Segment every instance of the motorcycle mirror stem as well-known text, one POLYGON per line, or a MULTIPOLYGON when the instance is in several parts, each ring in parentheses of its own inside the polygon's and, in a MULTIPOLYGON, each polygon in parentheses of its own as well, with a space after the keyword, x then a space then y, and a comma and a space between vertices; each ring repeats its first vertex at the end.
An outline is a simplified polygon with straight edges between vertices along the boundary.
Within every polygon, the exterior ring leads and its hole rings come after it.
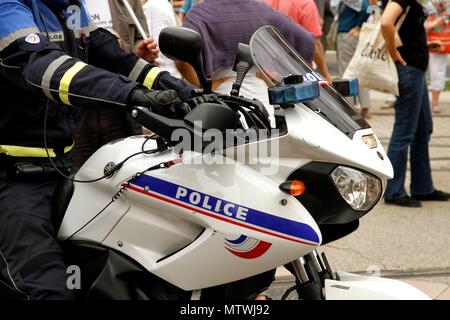
POLYGON ((230 95, 233 96, 239 96, 239 92, 242 85, 244 79, 249 70, 253 67, 253 61, 251 55, 250 47, 247 45, 239 42, 236 54, 233 70, 237 73, 235 82, 233 84, 232 89, 230 95))
POLYGON ((203 43, 201 36, 196 32, 190 29, 182 27, 166 27, 160 32, 158 43, 161 51, 164 55, 173 60, 177 60, 185 62, 191 65, 194 69, 202 86, 204 94, 212 93, 212 83, 211 79, 207 78, 205 74, 202 51, 203 43))

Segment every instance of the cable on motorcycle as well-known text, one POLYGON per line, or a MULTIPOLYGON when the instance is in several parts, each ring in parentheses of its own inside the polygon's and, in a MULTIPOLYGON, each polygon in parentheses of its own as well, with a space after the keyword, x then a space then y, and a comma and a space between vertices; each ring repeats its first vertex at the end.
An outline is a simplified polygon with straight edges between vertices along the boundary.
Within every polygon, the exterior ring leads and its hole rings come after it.
POLYGON ((126 189, 126 185, 129 185, 129 181, 131 181, 137 178, 147 172, 166 168, 169 168, 174 165, 181 162, 180 157, 180 159, 163 162, 148 168, 147 169, 137 173, 130 179, 129 179, 127 183, 122 185, 120 189, 114 195, 111 200, 105 207, 86 223, 76 231, 70 236, 66 239, 69 240, 76 234, 86 227, 88 225, 100 215, 111 205, 120 198, 123 193, 126 189))
POLYGON ((155 134, 151 136, 148 136, 143 143, 141 147, 141 151, 146 154, 152 154, 166 150, 169 146, 169 144, 165 142, 162 138, 159 138, 159 136, 155 134), (156 140, 157 144, 157 148, 149 150, 145 150, 145 146, 149 140, 156 140), (160 144, 160 141, 157 140, 160 139, 164 141, 160 144))
POLYGON ((110 169, 105 172, 104 175, 98 178, 90 180, 81 180, 75 179, 67 175, 60 170, 56 165, 50 155, 48 147, 47 138, 47 128, 48 114, 50 102, 48 98, 45 110, 44 119, 44 129, 43 127, 44 135, 44 146, 46 153, 48 159, 53 167, 58 173, 58 174, 67 179, 73 182, 80 183, 92 183, 97 182, 111 176, 123 166, 127 161, 136 156, 143 154, 152 154, 160 151, 160 148, 149 150, 144 150, 144 145, 148 140, 144 141, 142 149, 143 151, 135 153, 129 156, 119 163, 110 169))
MULTIPOLYGON (((47 141, 47 128, 48 112, 50 101, 48 98, 45 110, 44 121, 44 147, 46 151, 48 159, 54 168, 60 175, 69 180, 73 182, 82 183, 91 183, 99 181, 108 177, 113 174, 122 167, 125 162, 138 155, 145 154, 150 154, 154 153, 159 152, 161 148, 165 149, 165 145, 151 150, 145 150, 145 144, 153 137, 149 137, 142 143, 142 151, 131 155, 122 161, 106 172, 103 176, 96 179, 90 180, 78 180, 70 177, 64 174, 56 165, 51 157, 49 153, 47 141)), ((85 224, 71 235, 68 239, 69 240, 76 234, 86 227, 89 224, 100 215, 111 205, 120 198, 120 197, 127 188, 123 185, 113 196, 110 202, 99 212, 91 219, 85 224)), ((169 168, 177 163, 177 159, 172 161, 164 162, 153 166, 141 172, 136 173, 130 180, 132 180, 149 171, 151 171, 165 168, 169 168)))

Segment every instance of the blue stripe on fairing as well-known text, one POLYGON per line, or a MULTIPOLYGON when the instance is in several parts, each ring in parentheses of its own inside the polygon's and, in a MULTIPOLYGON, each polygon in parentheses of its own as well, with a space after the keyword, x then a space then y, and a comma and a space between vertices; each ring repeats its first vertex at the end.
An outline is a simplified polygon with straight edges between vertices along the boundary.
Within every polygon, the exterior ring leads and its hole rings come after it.
POLYGON ((309 225, 295 221, 276 216, 260 211, 243 206, 194 190, 170 182, 146 175, 141 175, 129 181, 132 184, 143 188, 148 187, 152 191, 201 209, 208 210, 200 205, 195 205, 189 202, 188 197, 193 191, 200 194, 202 198, 201 204, 207 195, 209 199, 208 204, 214 209, 216 204, 219 199, 222 203, 219 211, 209 210, 210 211, 238 222, 243 222, 287 235, 317 243, 321 242, 318 235, 309 225), (248 212, 245 220, 235 218, 238 207, 246 208, 248 212), (177 191, 180 186, 188 191, 188 196, 178 199, 176 197, 177 191), (223 211, 224 204, 232 204, 233 208, 229 210, 233 214, 232 218, 223 211))
POLYGON ((238 239, 234 240, 230 240, 226 239, 227 242, 233 244, 240 244, 247 240, 248 237, 244 235, 241 235, 238 239))

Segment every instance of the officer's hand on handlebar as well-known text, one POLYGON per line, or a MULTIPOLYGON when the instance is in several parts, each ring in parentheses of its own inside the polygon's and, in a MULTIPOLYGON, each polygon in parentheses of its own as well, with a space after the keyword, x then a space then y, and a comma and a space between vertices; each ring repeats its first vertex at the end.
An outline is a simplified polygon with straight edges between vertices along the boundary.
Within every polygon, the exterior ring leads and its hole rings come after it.
POLYGON ((141 106, 148 107, 151 111, 162 115, 169 116, 182 116, 191 110, 185 110, 182 103, 179 98, 177 92, 173 90, 152 90, 138 87, 133 90, 130 94, 128 98, 128 107, 141 106))

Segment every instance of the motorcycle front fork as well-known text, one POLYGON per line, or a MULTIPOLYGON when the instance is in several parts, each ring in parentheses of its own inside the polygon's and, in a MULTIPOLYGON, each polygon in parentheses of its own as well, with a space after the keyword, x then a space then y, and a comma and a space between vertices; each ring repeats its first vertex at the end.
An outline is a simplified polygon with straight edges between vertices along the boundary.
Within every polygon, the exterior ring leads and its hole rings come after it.
POLYGON ((323 288, 324 288, 326 279, 334 279, 333 274, 324 252, 320 256, 316 250, 306 255, 297 259, 285 266, 296 278, 296 284, 293 288, 288 289, 282 298, 282 300, 286 299, 289 294, 296 289, 300 299, 307 300, 323 300, 325 299, 323 288))

